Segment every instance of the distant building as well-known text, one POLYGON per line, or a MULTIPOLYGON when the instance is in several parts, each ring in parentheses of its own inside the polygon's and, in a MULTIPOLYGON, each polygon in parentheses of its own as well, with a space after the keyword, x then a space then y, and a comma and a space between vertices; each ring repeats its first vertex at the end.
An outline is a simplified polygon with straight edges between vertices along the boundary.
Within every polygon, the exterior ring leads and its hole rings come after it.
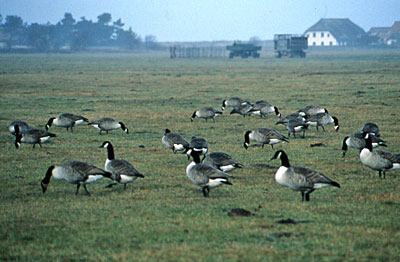
POLYGON ((375 37, 376 43, 376 44, 381 45, 388 45, 392 46, 396 45, 400 45, 400 21, 396 21, 391 27, 372 27, 368 32, 368 36, 373 37, 375 37))
POLYGON ((308 46, 358 46, 363 44, 367 36, 365 32, 362 28, 355 24, 349 19, 320 19, 318 22, 305 31, 304 35, 308 37, 308 46))

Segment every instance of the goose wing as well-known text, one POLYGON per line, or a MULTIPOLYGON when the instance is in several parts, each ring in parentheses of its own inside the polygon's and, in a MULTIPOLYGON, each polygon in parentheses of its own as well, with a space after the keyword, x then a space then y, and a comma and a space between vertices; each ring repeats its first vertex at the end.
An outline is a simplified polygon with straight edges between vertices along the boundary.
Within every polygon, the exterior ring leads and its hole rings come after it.
POLYGON ((322 187, 317 184, 323 184, 339 186, 339 184, 322 174, 312 169, 306 167, 298 166, 293 166, 292 169, 294 173, 299 174, 299 177, 302 176, 303 183, 306 188, 317 188, 322 187))
POLYGON ((277 139, 285 141, 288 141, 288 138, 282 134, 275 130, 270 128, 264 127, 265 128, 260 128, 259 131, 260 136, 267 140, 273 139, 277 139))
POLYGON ((198 172, 202 173, 207 179, 208 182, 208 179, 223 178, 229 178, 233 177, 219 170, 207 165, 203 164, 198 164, 192 169, 194 169, 198 172))
POLYGON ((225 153, 221 152, 214 152, 206 156, 203 162, 205 164, 212 163, 217 167, 229 165, 239 164, 239 162, 237 161, 231 156, 225 153))
POLYGON ((74 170, 79 173, 84 177, 88 177, 90 175, 104 175, 108 173, 104 170, 93 165, 89 163, 77 161, 71 161, 64 164, 67 166, 69 166, 74 170))
POLYGON ((388 160, 392 163, 400 163, 400 154, 395 154, 387 151, 381 150, 375 150, 372 152, 375 152, 381 157, 387 160, 388 160))
POLYGON ((113 159, 107 166, 107 168, 110 172, 115 173, 120 175, 131 176, 131 177, 135 176, 142 175, 132 164, 125 160, 121 159, 113 159))

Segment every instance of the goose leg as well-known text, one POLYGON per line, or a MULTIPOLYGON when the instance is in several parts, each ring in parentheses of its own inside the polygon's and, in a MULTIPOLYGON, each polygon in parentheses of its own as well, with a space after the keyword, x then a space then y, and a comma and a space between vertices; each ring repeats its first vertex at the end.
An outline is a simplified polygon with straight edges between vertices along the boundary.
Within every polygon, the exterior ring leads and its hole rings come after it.
POLYGON ((83 184, 84 190, 85 188, 86 195, 90 195, 90 192, 87 190, 86 185, 87 184, 83 184))
POLYGON ((127 184, 125 182, 124 186, 124 190, 126 190, 127 184))
POLYGON ((303 135, 302 137, 304 140, 305 136, 305 130, 303 130, 303 135))
POLYGON ((78 182, 77 187, 75 194, 76 196, 78 194, 80 186, 80 184, 78 182))
POLYGON ((325 130, 324 126, 321 126, 324 132, 325 132, 325 130))
POLYGON ((386 173, 387 172, 383 171, 383 178, 386 179, 386 173))
POLYGON ((302 191, 301 190, 302 202, 304 202, 304 192, 302 191))
POLYGON ((203 187, 202 192, 203 192, 203 196, 206 198, 207 198, 209 194, 209 190, 208 187, 203 187))
POLYGON ((305 194, 306 200, 306 201, 310 201, 310 194, 316 189, 313 189, 309 191, 305 194))

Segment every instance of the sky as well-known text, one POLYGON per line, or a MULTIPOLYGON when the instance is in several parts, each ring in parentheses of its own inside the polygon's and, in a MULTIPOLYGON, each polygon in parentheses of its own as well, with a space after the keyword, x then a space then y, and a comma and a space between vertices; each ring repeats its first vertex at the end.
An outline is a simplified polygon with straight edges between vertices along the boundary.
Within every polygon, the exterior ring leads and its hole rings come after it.
POLYGON ((143 38, 147 35, 154 35, 159 42, 188 41, 248 40, 255 36, 263 40, 273 39, 273 34, 284 33, 301 34, 322 18, 348 18, 367 32, 371 27, 382 26, 390 26, 396 21, 400 21, 400 0, 259 0, 102 0, 0 0, 0 13, 5 21, 6 15, 18 15, 28 24, 35 23, 44 24, 48 22, 55 24, 61 20, 66 12, 72 13, 73 17, 78 21, 84 16, 88 20, 97 21, 97 16, 104 13, 110 13, 114 22, 121 18, 125 29, 131 27, 133 31, 143 38))

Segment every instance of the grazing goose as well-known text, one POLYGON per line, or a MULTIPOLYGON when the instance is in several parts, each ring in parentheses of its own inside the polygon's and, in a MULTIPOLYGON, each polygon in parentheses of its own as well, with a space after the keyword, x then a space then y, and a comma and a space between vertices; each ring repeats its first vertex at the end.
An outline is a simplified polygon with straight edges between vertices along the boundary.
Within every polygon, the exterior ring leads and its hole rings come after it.
POLYGON ((162 138, 162 142, 167 148, 172 149, 173 153, 175 153, 178 151, 185 151, 182 153, 186 153, 187 152, 189 148, 189 144, 181 135, 176 133, 172 133, 169 129, 165 129, 165 132, 163 137, 162 138))
POLYGON ((374 123, 369 122, 364 124, 360 132, 367 133, 377 136, 375 137, 380 137, 380 131, 378 125, 374 123))
MULTIPOLYGON (((343 140, 342 148, 343 156, 344 158, 345 156, 349 146, 350 147, 361 150, 362 149, 366 146, 366 142, 364 138, 365 134, 365 133, 364 133, 359 132, 355 133, 350 136, 346 136, 343 140)), ((371 135, 372 145, 374 148, 378 146, 381 146, 386 147, 386 141, 383 140, 378 137, 371 135)))
POLYGON ((105 187, 111 187, 119 183, 124 184, 124 191, 126 188, 127 183, 131 183, 139 177, 144 178, 143 174, 140 173, 132 164, 125 160, 121 159, 115 159, 113 146, 109 141, 105 141, 99 148, 107 148, 107 158, 105 164, 105 170, 111 173, 111 177, 115 182, 110 184, 105 187))
POLYGON ((191 117, 191 119, 192 123, 195 117, 202 118, 206 119, 206 123, 208 119, 212 119, 215 123, 215 118, 223 113, 219 111, 218 111, 211 107, 204 107, 199 110, 195 111, 194 112, 191 117))
POLYGON ((225 172, 229 172, 237 168, 241 168, 244 166, 241 164, 231 156, 225 153, 221 152, 213 152, 210 154, 206 155, 202 162, 203 164, 208 165, 221 171, 225 172))
POLYGON ((239 114, 243 116, 244 117, 251 114, 251 109, 254 107, 251 104, 245 103, 246 104, 242 104, 237 107, 233 108, 233 110, 229 113, 232 114, 239 114))
POLYGON ((386 171, 391 171, 400 168, 400 154, 394 154, 390 152, 382 150, 373 150, 371 135, 367 133, 365 136, 366 147, 361 150, 360 155, 360 160, 362 164, 374 170, 379 171, 379 178, 383 174, 384 179, 386 175, 386 171))
POLYGON ((304 108, 298 110, 299 115, 304 116, 311 116, 320 113, 328 113, 327 109, 326 108, 322 108, 318 105, 314 104, 310 105, 309 105, 304 108))
POLYGON ((319 114, 312 115, 307 117, 305 122, 309 125, 317 127, 316 128, 318 132, 318 127, 321 126, 323 130, 324 132, 325 130, 325 128, 324 127, 329 124, 334 124, 334 128, 336 132, 339 130, 339 123, 338 119, 334 116, 332 116, 327 113, 317 113, 319 114))
POLYGON ((8 125, 9 131, 12 135, 16 135, 15 128, 15 126, 17 126, 19 127, 19 131, 22 135, 23 134, 31 128, 26 122, 20 120, 16 120, 12 122, 8 125))
POLYGON ((89 123, 88 124, 100 130, 99 134, 103 133, 102 132, 102 131, 106 131, 106 134, 108 134, 108 131, 115 130, 120 128, 127 134, 129 134, 129 131, 125 124, 121 122, 118 122, 112 118, 103 118, 96 120, 89 123))
POLYGON ((40 147, 42 147, 41 143, 43 143, 47 141, 52 137, 56 137, 56 135, 52 133, 42 130, 34 128, 31 128, 25 131, 25 133, 21 133, 18 125, 15 125, 14 127, 16 135, 15 146, 18 149, 20 147, 21 143, 25 143, 32 144, 34 149, 36 144, 39 144, 40 147))
POLYGON ((64 113, 60 115, 57 118, 53 117, 50 118, 45 126, 46 130, 47 130, 54 124, 55 126, 67 128, 66 129, 68 133, 69 127, 71 130, 72 133, 73 131, 73 127, 78 125, 84 122, 88 122, 88 119, 82 116, 69 113, 64 113))
POLYGON ((299 115, 299 113, 292 113, 290 114, 289 114, 277 121, 275 125, 277 125, 281 124, 286 125, 289 120, 292 119, 301 118, 302 120, 303 116, 299 115))
POLYGON ((47 171, 45 176, 41 182, 41 186, 44 194, 45 193, 50 182, 52 176, 57 179, 62 179, 72 184, 76 184, 77 188, 75 194, 78 194, 80 186, 83 185, 84 188, 87 195, 90 195, 86 187, 86 184, 92 183, 105 177, 111 178, 111 173, 105 171, 89 163, 77 161, 70 161, 65 163, 61 166, 50 166, 47 171))
POLYGON ((278 143, 289 142, 288 138, 274 129, 266 127, 262 127, 252 131, 246 131, 245 135, 244 136, 245 141, 244 144, 245 149, 247 149, 250 143, 250 140, 252 140, 262 144, 263 149, 265 144, 269 144, 273 149, 273 145, 278 143))
POLYGON ((288 132, 288 135, 290 138, 290 134, 293 133, 293 136, 296 137, 296 132, 303 132, 303 134, 302 138, 305 138, 305 132, 308 128, 308 124, 306 123, 304 118, 293 118, 295 119, 290 119, 286 124, 286 128, 288 132))
POLYGON ((208 197, 209 195, 210 188, 218 187, 223 184, 232 185, 228 180, 231 176, 223 172, 208 165, 200 163, 200 156, 198 152, 193 150, 190 154, 194 160, 186 167, 186 172, 187 176, 192 183, 196 185, 201 187, 204 197, 208 197))
POLYGON ((223 100, 221 109, 222 111, 227 107, 238 107, 239 105, 249 103, 241 98, 237 97, 232 97, 227 100, 223 100))
POLYGON ((310 201, 310 195, 314 190, 329 186, 334 186, 340 188, 339 184, 320 173, 309 168, 300 166, 291 166, 287 154, 282 150, 280 150, 275 153, 271 159, 272 160, 279 158, 281 159, 281 166, 277 171, 275 175, 275 179, 278 184, 288 187, 293 190, 301 192, 302 200, 310 201))
POLYGON ((257 100, 250 111, 251 114, 257 115, 261 117, 264 117, 271 113, 275 113, 278 117, 281 117, 281 113, 279 111, 277 107, 273 106, 269 103, 268 102, 263 100, 259 100, 258 102, 257 100))
POLYGON ((190 157, 190 155, 192 151, 194 151, 198 152, 199 155, 206 155, 208 151, 208 142, 203 138, 201 138, 193 136, 189 145, 189 149, 187 152, 188 160, 190 157))

